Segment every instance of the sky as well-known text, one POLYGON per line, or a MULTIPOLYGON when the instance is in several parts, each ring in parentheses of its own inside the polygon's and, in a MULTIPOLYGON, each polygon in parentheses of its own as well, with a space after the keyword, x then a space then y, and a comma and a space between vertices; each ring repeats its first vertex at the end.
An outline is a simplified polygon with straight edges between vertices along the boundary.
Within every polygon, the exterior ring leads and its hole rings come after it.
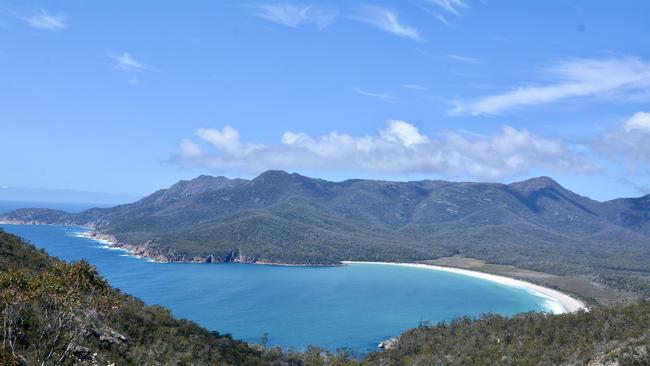
POLYGON ((499 1, 495 0, 301 1, 4 1, 0 2, 0 191, 19 188, 87 191, 118 195, 140 196, 202 174, 250 178, 267 169, 280 169, 331 180, 358 178, 397 180, 440 179, 459 181, 512 182, 546 174, 579 194, 601 200, 650 194, 650 1, 499 1))

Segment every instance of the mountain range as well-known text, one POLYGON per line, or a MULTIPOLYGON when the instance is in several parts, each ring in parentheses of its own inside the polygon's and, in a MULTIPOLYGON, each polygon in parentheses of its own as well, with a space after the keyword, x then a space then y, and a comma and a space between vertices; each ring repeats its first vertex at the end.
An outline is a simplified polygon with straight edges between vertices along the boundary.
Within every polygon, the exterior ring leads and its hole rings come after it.
POLYGON ((650 289, 650 195, 638 198, 624 198, 601 202, 574 193, 546 176, 509 184, 456 182, 433 180, 397 182, 358 179, 334 182, 278 171, 268 171, 251 180, 206 176, 179 182, 167 189, 160 190, 136 202, 108 208, 95 208, 76 213, 45 209, 18 209, 0 217, 4 222, 77 225, 92 227, 100 234, 131 250, 163 261, 231 261, 320 265, 337 264, 345 260, 386 261, 417 261, 449 256, 463 256, 561 275, 583 275, 614 287, 650 289))

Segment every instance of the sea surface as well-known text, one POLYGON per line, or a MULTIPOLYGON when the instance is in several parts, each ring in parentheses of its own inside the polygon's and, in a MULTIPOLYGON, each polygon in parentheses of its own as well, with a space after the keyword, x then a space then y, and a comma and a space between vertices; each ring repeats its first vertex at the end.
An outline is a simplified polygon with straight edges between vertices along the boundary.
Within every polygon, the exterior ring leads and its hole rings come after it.
POLYGON ((85 229, 78 227, 14 225, 0 225, 5 231, 19 235, 50 254, 67 261, 86 259, 114 286, 140 298, 148 304, 158 304, 170 308, 175 316, 191 319, 205 327, 251 342, 259 342, 263 334, 268 333, 269 344, 303 351, 310 344, 333 350, 346 346, 361 355, 377 349, 377 344, 425 321, 436 322, 463 315, 475 316, 486 312, 508 315, 533 310, 550 311, 548 300, 522 289, 499 284, 486 280, 448 272, 388 265, 358 264, 335 267, 295 267, 230 263, 224 264, 156 263, 135 257, 122 250, 109 248, 104 243, 79 236, 85 229))

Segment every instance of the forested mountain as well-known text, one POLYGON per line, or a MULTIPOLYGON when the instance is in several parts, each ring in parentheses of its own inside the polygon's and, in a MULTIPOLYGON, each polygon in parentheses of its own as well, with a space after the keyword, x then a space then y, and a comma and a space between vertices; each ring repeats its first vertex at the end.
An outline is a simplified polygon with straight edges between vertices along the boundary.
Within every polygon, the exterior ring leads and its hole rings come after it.
POLYGON ((650 363, 650 302, 607 308, 596 308, 588 312, 559 315, 528 313, 509 318, 487 314, 479 319, 462 318, 436 325, 424 324, 401 335, 392 349, 356 358, 344 350, 334 355, 314 347, 302 352, 285 351, 263 345, 252 346, 215 332, 208 331, 189 321, 174 319, 165 308, 146 306, 140 301, 111 288, 87 262, 66 264, 50 257, 14 236, 0 231, 0 326, 3 335, 0 347, 0 365, 220 365, 321 366, 473 365, 646 365, 650 363))
POLYGON ((427 180, 407 182, 356 180, 332 182, 279 171, 268 171, 251 180, 203 176, 190 181, 183 181, 133 203, 109 208, 95 208, 76 214, 40 209, 20 209, 7 214, 1 220, 12 222, 70 224, 90 226, 140 253, 163 260, 275 262, 302 264, 335 264, 342 260, 416 261, 446 256, 459 255, 556 274, 586 276, 604 284, 649 293, 650 255, 650 196, 599 202, 573 193, 546 176, 510 184, 466 183, 427 180))

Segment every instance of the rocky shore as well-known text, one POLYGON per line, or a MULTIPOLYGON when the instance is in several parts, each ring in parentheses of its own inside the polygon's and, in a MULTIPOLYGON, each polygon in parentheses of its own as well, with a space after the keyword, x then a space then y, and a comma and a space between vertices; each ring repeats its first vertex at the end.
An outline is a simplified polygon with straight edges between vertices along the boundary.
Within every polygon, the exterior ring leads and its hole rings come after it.
POLYGON ((212 254, 205 256, 189 256, 175 252, 173 249, 167 249, 157 246, 155 240, 150 240, 141 245, 136 245, 120 242, 115 236, 100 232, 89 227, 87 231, 81 234, 84 237, 99 241, 113 248, 118 248, 127 251, 132 255, 144 258, 159 263, 240 263, 285 266, 338 266, 342 264, 317 264, 285 263, 274 262, 247 256, 241 255, 239 250, 233 250, 223 255, 216 255, 212 254))
POLYGON ((80 226, 86 229, 81 236, 98 241, 112 248, 117 248, 122 249, 135 256, 141 257, 157 263, 240 263, 281 266, 295 266, 324 267, 339 266, 343 264, 339 263, 331 263, 325 264, 313 263, 289 263, 269 261, 264 259, 242 255, 238 250, 233 250, 221 255, 210 254, 205 256, 191 256, 178 253, 172 249, 163 248, 157 245, 155 239, 149 240, 143 244, 138 245, 126 243, 119 240, 114 236, 97 230, 95 223, 90 223, 80 224, 76 222, 53 222, 34 219, 14 219, 4 216, 0 216, 0 224, 19 225, 45 225, 68 226, 80 226))
POLYGON ((378 348, 384 350, 388 350, 397 348, 399 340, 397 337, 393 337, 383 341, 378 344, 378 348))
POLYGON ((132 255, 142 257, 160 263, 168 263, 172 262, 183 263, 203 263, 246 262, 246 258, 238 258, 236 251, 231 252, 223 256, 207 255, 209 256, 188 256, 176 253, 174 250, 161 248, 155 245, 155 240, 150 240, 140 245, 135 245, 121 242, 114 236, 91 229, 81 234, 84 237, 99 241, 111 247, 126 250, 132 255))

